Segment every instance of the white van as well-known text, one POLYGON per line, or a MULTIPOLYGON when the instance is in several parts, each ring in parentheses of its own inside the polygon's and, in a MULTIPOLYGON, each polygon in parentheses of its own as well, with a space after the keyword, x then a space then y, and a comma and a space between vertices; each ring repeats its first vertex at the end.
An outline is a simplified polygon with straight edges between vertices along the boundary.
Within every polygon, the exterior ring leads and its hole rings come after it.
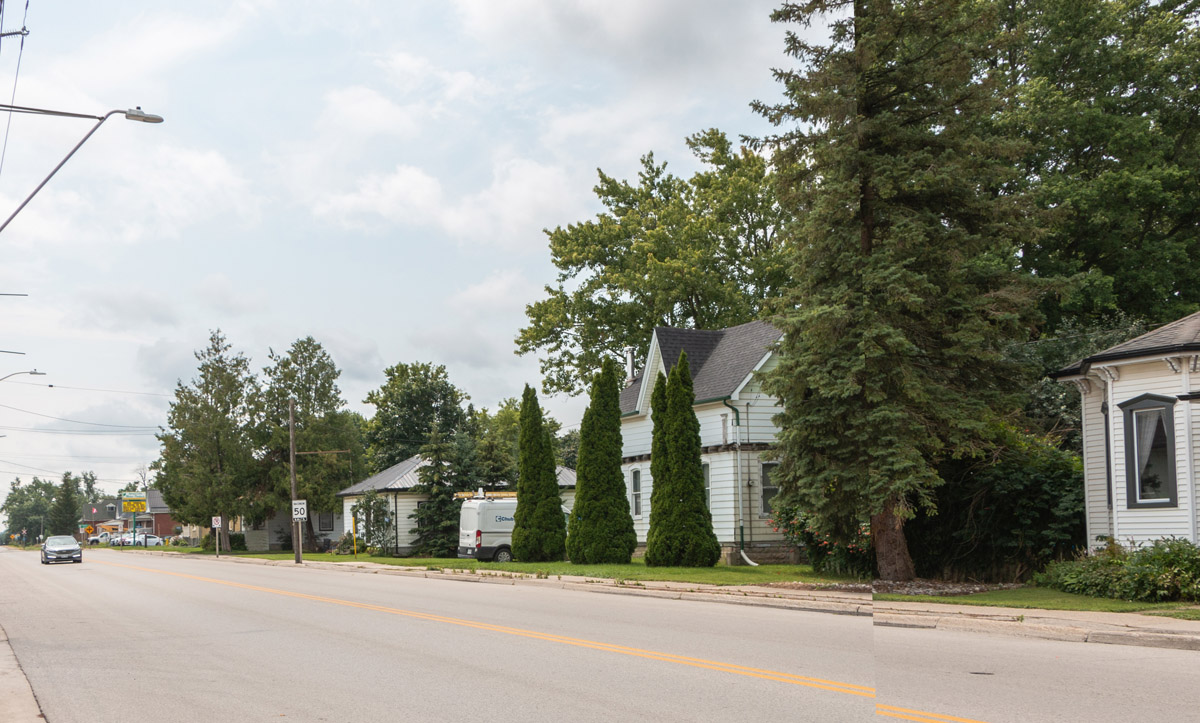
POLYGON ((513 558, 511 548, 517 502, 516 498, 499 498, 475 497, 463 501, 460 516, 460 527, 458 547, 458 557, 499 562, 511 562, 513 558))

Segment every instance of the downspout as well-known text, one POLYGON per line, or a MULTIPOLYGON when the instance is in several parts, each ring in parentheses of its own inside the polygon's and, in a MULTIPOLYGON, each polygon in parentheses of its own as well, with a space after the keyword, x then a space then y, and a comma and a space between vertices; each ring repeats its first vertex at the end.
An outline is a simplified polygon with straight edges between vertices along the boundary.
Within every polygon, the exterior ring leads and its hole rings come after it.
MULTIPOLYGON (((1184 400, 1186 459, 1190 501, 1189 508, 1191 539, 1194 545, 1198 542, 1197 531, 1197 513, 1196 508, 1195 467, 1193 434, 1192 403, 1190 398, 1184 400)), ((1190 372, 1200 359, 1197 355, 1182 360, 1183 376, 1183 394, 1189 397, 1191 391, 1190 372)))
MULTIPOLYGON (((1117 476, 1115 472, 1115 451, 1110 453, 1107 462, 1109 466, 1109 475, 1111 479, 1111 484, 1113 504, 1112 513, 1112 522, 1113 542, 1120 541, 1119 530, 1119 506, 1117 502, 1117 476)), ((1114 419, 1118 415, 1113 412, 1114 408, 1114 380, 1113 376, 1108 368, 1102 368, 1105 375, 1105 384, 1109 413, 1106 420, 1108 427, 1110 439, 1115 439, 1114 419)))
POLYGON ((748 558, 744 550, 744 506, 742 496, 741 465, 740 456, 740 414, 736 406, 730 404, 730 399, 727 397, 722 400, 722 404, 734 412, 735 477, 736 481, 738 511, 737 516, 739 555, 749 566, 757 566, 757 564, 748 558))

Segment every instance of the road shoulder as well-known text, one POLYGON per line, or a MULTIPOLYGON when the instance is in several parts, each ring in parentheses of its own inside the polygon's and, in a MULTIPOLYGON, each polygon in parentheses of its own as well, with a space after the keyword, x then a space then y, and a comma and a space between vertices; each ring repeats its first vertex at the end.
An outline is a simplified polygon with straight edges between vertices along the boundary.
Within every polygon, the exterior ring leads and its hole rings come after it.
POLYGON ((10 721, 14 723, 22 721, 37 721, 45 719, 25 674, 13 652, 4 628, 0 625, 0 721, 10 721))

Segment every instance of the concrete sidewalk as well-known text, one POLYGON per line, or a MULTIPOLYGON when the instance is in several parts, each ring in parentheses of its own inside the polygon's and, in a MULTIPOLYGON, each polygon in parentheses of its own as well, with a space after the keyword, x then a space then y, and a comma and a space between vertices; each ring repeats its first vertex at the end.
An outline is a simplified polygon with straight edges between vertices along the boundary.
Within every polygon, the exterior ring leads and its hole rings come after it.
POLYGON ((1134 613, 1117 613, 1010 608, 916 602, 874 601, 874 624, 879 626, 968 631, 1065 641, 1200 650, 1200 622, 1134 613))
POLYGON ((41 710, 28 681, 11 648, 6 632, 0 626, 0 721, 16 723, 21 722, 39 721, 44 719, 41 710))

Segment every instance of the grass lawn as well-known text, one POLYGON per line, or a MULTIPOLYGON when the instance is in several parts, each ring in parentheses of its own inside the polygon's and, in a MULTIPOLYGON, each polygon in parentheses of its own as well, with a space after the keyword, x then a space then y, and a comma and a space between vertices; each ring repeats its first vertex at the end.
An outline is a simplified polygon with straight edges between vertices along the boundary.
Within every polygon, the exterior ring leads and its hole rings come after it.
POLYGON ((1041 587, 1024 587, 1012 589, 999 590, 960 596, 912 596, 892 594, 876 594, 873 599, 885 601, 918 602, 1039 609, 1111 612, 1138 612, 1159 611, 1192 606, 1194 603, 1180 602, 1158 603, 1135 602, 1078 595, 1041 587))
MULTIPOLYGON (((853 580, 849 578, 814 574, 810 566, 804 565, 717 566, 712 568, 648 568, 640 558, 627 565, 575 565, 568 562, 546 563, 492 563, 466 559, 374 557, 360 554, 356 561, 411 567, 451 570, 482 570, 530 575, 540 577, 555 577, 565 575, 594 577, 630 581, 671 581, 718 585, 751 585, 769 582, 796 581, 814 584, 828 584, 853 580)), ((324 553, 304 553, 304 560, 343 563, 356 562, 353 556, 324 553)), ((293 560, 295 555, 291 552, 250 553, 237 551, 234 556, 278 560, 293 560)), ((164 550, 195 554, 213 555, 196 548, 169 547, 164 550)))

